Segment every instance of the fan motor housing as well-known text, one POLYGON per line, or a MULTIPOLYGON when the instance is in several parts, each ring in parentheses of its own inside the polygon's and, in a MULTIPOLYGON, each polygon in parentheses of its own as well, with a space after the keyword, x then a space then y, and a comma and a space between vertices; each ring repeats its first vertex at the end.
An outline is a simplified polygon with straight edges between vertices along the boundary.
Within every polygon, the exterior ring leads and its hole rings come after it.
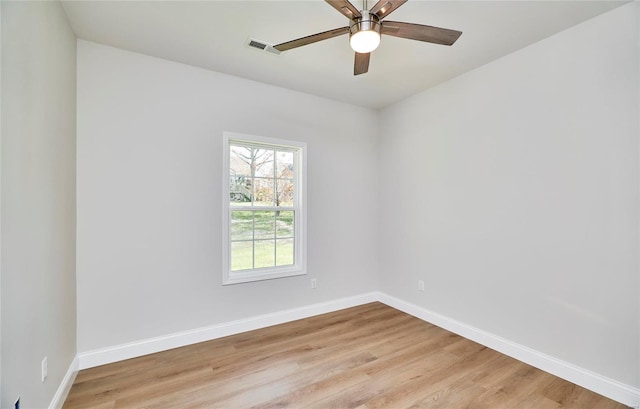
POLYGON ((381 27, 380 20, 377 15, 371 13, 367 10, 362 10, 361 13, 362 17, 357 19, 351 20, 350 29, 350 36, 358 32, 363 31, 374 31, 380 34, 381 27))

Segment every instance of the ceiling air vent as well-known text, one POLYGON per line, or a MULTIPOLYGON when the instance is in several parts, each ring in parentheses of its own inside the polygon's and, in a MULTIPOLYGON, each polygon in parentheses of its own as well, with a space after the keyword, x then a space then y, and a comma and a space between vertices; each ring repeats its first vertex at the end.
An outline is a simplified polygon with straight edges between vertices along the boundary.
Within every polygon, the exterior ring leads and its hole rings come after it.
POLYGON ((255 40, 250 40, 249 42, 249 46, 253 47, 258 48, 261 50, 264 50, 267 46, 267 44, 261 43, 255 40))
POLYGON ((272 45, 260 40, 257 40, 252 38, 248 38, 246 44, 249 47, 258 50, 278 55, 280 54, 280 51, 276 50, 272 45))

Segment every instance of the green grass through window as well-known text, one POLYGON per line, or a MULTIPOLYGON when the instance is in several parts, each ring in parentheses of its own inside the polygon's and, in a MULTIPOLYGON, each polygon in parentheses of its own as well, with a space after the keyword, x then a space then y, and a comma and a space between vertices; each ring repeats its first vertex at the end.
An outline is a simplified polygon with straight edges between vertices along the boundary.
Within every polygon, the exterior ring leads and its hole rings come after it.
POLYGON ((288 210, 284 211, 262 210, 233 210, 231 214, 231 270, 236 271, 257 268, 292 265, 294 264, 294 212, 288 210))

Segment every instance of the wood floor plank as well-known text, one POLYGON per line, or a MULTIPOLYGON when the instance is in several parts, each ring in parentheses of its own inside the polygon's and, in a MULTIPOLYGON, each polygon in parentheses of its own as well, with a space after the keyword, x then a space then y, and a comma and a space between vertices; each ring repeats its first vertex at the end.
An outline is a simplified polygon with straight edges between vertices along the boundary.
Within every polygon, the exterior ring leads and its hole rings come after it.
POLYGON ((495 351, 485 348, 475 354, 465 357, 456 357, 452 355, 454 359, 445 361, 440 365, 437 361, 433 363, 429 360, 437 356, 437 352, 430 353, 424 359, 426 364, 420 373, 401 383, 393 385, 393 393, 380 394, 366 403, 367 408, 384 408, 394 405, 398 407, 409 407, 426 396, 434 394, 445 389, 449 386, 458 384, 461 379, 467 376, 472 371, 499 357, 495 351))
POLYGON ((251 408, 260 409, 283 408, 345 408, 368 409, 386 408, 473 409, 515 408, 524 409, 563 409, 578 408, 621 409, 625 406, 380 303, 371 303, 326 314, 86 370, 79 371, 63 409, 146 409, 251 408))

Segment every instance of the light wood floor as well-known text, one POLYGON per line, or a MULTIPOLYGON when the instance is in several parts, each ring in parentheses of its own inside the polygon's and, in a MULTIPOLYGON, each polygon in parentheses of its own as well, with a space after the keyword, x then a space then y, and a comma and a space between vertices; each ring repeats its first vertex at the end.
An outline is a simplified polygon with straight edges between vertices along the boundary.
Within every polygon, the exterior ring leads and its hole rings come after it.
POLYGON ((379 303, 373 303, 311 318, 81 371, 78 375, 63 409, 88 408, 96 409, 135 408, 349 408, 441 408, 445 409, 468 408, 516 408, 527 409, 586 408, 601 409, 626 407, 617 403, 435 326, 379 303))

